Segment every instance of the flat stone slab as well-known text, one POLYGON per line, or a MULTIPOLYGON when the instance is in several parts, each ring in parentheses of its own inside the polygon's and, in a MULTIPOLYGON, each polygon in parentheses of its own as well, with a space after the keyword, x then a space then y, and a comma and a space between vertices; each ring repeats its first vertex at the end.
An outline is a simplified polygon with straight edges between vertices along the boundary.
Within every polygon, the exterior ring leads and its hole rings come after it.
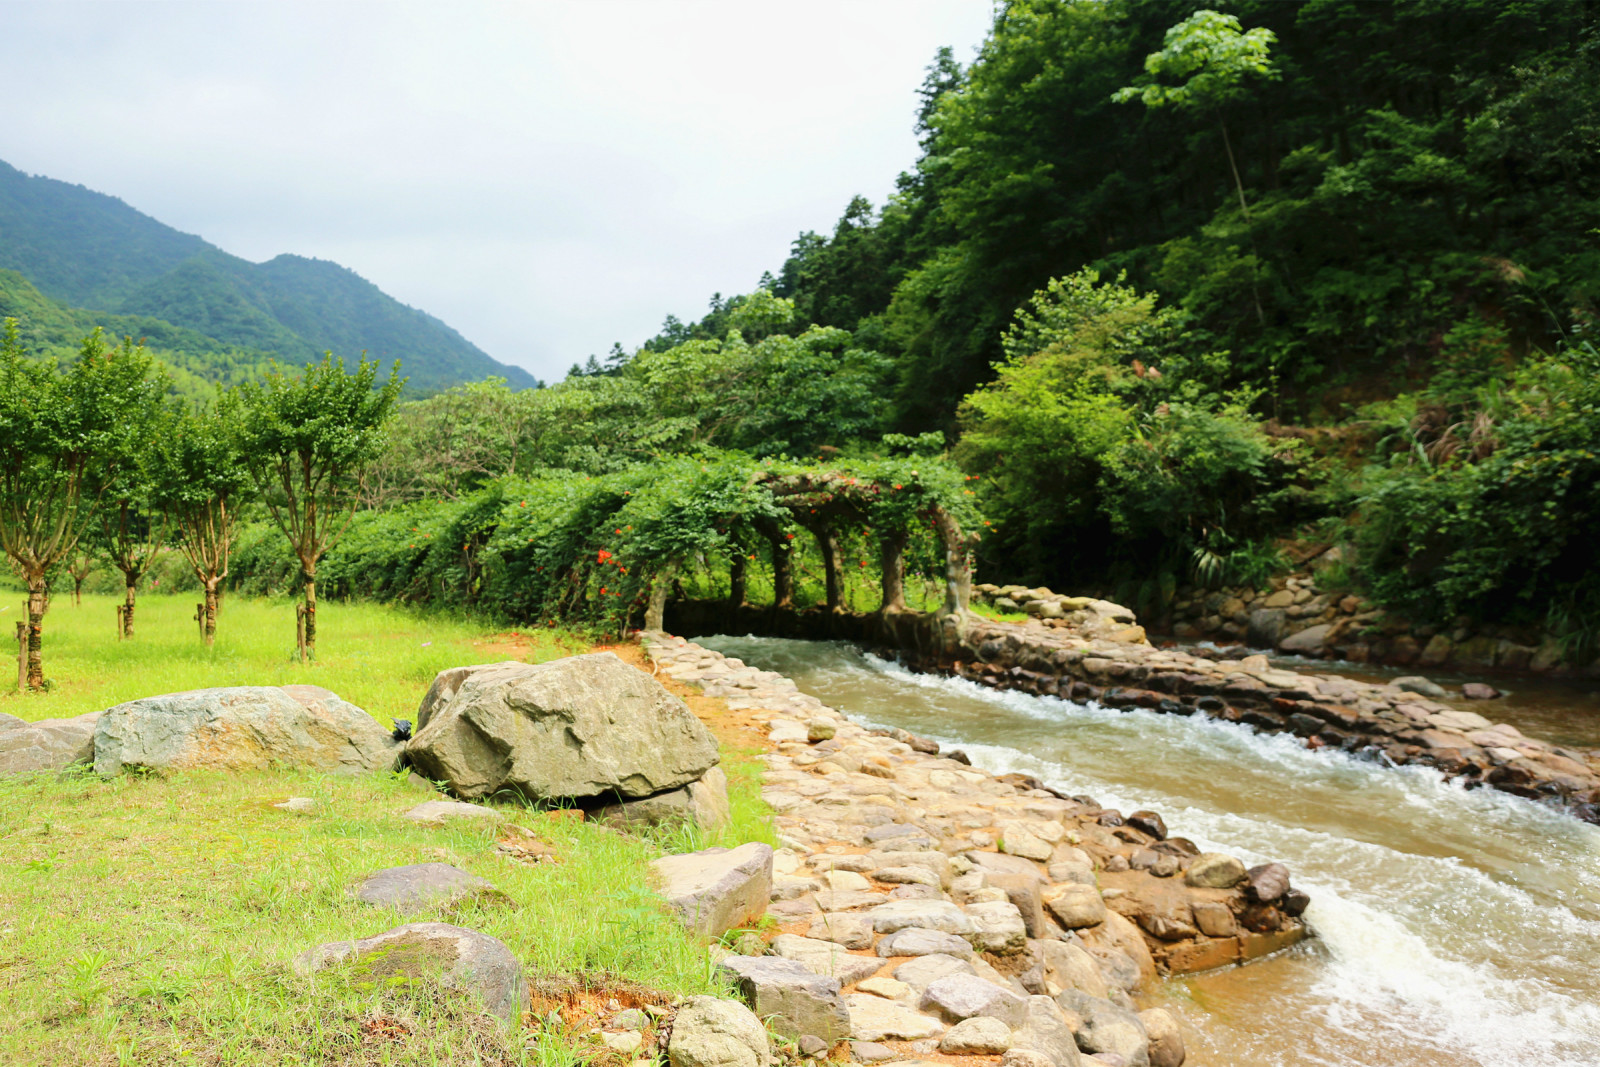
POLYGON ((875 950, 880 957, 921 956, 943 954, 962 959, 970 959, 974 954, 974 949, 968 939, 940 931, 912 927, 902 929, 881 939, 875 950))
POLYGON ((919 1040, 937 1036, 945 1029, 944 1025, 929 1016, 871 994, 849 994, 844 999, 850 1020, 852 1038, 857 1041, 878 1042, 889 1040, 919 1040))
POLYGON ((383 869, 373 873, 352 890, 352 896, 366 904, 403 910, 418 910, 434 907, 449 907, 468 900, 476 900, 486 903, 509 903, 509 899, 486 880, 448 864, 434 862, 383 869))
POLYGON ((879 934, 889 934, 911 927, 940 931, 961 936, 977 934, 977 927, 972 919, 953 903, 946 901, 892 901, 873 908, 866 916, 879 934))
POLYGON ((819 1038, 829 1046, 850 1036, 850 1018, 840 997, 841 984, 838 978, 819 974, 798 960, 773 956, 728 956, 718 966, 732 976, 734 986, 746 1003, 779 1034, 794 1039, 808 1035, 819 1038))
POLYGON ((477 996, 487 1011, 499 1017, 511 1029, 518 1027, 527 995, 521 966, 514 954, 497 939, 472 930, 443 923, 427 922, 404 925, 365 939, 325 943, 294 957, 293 968, 304 977, 334 966, 347 966, 355 978, 365 977, 380 985, 396 978, 438 982, 443 988, 460 990, 477 996))
POLYGON ((852 955, 837 943, 789 934, 782 934, 772 940, 771 948, 775 956, 798 962, 815 973, 837 979, 841 985, 851 985, 876 973, 883 965, 882 958, 852 955))
POLYGON ((494 823, 502 821, 504 817, 499 811, 485 806, 457 801, 437 800, 422 802, 404 813, 401 817, 414 822, 433 825, 442 825, 448 822, 460 820, 494 823))
POLYGON ((661 893, 686 927, 708 938, 715 937, 730 929, 755 923, 765 912, 771 895, 773 852, 770 846, 760 843, 749 843, 734 849, 711 849, 693 853, 666 856, 652 862, 652 867, 661 882, 661 893))
POLYGON ((923 995, 921 1003, 925 1010, 934 1010, 954 1022, 981 1016, 999 1020, 1009 1027, 1020 1026, 1025 1016, 1027 1003, 1025 999, 976 975, 953 974, 938 979, 929 984, 923 995))

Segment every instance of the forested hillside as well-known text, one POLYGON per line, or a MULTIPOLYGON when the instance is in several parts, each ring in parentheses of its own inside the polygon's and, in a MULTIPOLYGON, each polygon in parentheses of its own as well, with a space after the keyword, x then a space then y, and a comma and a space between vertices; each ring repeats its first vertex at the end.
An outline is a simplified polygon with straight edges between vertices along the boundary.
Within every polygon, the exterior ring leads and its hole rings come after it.
MULTIPOLYGON (((152 347, 166 357, 170 345, 155 336, 182 333, 183 369, 222 383, 236 376, 233 363, 264 363, 269 357, 295 365, 307 364, 329 350, 349 359, 364 351, 376 358, 401 361, 412 391, 424 393, 495 374, 522 388, 535 383, 524 370, 497 362, 438 319, 397 302, 354 272, 329 262, 285 254, 258 265, 228 254, 199 238, 176 231, 111 197, 49 178, 28 176, 0 161, 0 270, 15 271, 75 320, 90 318, 112 332, 124 331, 113 322, 144 323, 152 347), (205 352, 217 355, 215 373, 208 372, 205 352)), ((30 300, 14 294, 0 297, 20 305, 30 300)))
POLYGON ((517 400, 492 387, 456 391, 402 411, 402 432, 377 496, 385 500, 471 499, 503 476, 556 468, 596 475, 694 450, 737 449, 759 456, 866 456, 947 450, 992 521, 976 551, 987 579, 1110 592, 1158 613, 1179 584, 1255 583, 1289 568, 1292 545, 1339 544, 1344 564, 1325 579, 1430 625, 1469 617, 1592 646, 1600 632, 1600 563, 1591 540, 1600 512, 1600 361, 1592 333, 1600 275, 1600 9, 1595 3, 1244 1, 1219 12, 1172 0, 1016 0, 999 8, 992 33, 970 65, 942 52, 930 66, 916 123, 924 153, 885 205, 853 199, 831 234, 805 233, 752 295, 716 298, 699 322, 672 318, 638 351, 591 362, 542 395, 517 400))

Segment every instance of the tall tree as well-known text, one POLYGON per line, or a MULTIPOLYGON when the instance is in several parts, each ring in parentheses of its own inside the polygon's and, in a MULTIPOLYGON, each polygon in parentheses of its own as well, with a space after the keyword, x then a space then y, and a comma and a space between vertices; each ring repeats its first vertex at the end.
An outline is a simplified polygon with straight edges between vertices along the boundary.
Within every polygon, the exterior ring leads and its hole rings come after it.
POLYGON ((276 368, 261 382, 241 385, 240 444, 242 457, 273 519, 284 534, 301 569, 307 653, 314 655, 316 632, 316 563, 346 529, 361 498, 366 469, 383 452, 388 426, 402 385, 397 364, 384 384, 378 385, 379 363, 362 358, 354 372, 349 372, 329 352, 321 363, 306 367, 301 375, 292 378, 276 368))
POLYGON ((119 442, 128 424, 159 399, 166 386, 147 354, 129 339, 117 348, 107 348, 98 329, 85 339, 76 360, 63 372, 53 361, 32 360, 25 354, 15 319, 6 319, 0 338, 0 461, 0 544, 28 588, 28 625, 27 684, 30 689, 43 689, 42 637, 48 594, 47 573, 70 557, 94 521, 105 479, 114 473, 124 454, 119 442))
POLYGON ((204 589, 204 641, 209 647, 214 641, 220 584, 227 576, 243 495, 251 483, 251 474, 243 460, 237 425, 237 398, 229 395, 214 409, 174 412, 152 450, 150 469, 152 502, 175 531, 177 545, 204 589))
POLYGON ((121 608, 121 631, 123 638, 133 638, 138 585, 165 550, 169 525, 167 517, 153 506, 153 452, 159 440, 172 429, 170 412, 161 405, 152 404, 131 414, 116 442, 118 460, 101 474, 103 505, 100 510, 98 547, 124 577, 124 602, 121 608))

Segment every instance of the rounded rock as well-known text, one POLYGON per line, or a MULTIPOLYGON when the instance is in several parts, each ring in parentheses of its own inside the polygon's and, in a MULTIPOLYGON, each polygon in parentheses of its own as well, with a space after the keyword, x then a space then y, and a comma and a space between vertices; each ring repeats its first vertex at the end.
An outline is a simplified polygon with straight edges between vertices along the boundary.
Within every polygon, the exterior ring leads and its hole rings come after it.
POLYGON ((1241 861, 1230 855, 1219 853, 1203 853, 1193 860, 1185 875, 1185 882, 1192 887, 1223 889, 1231 888, 1246 878, 1246 869, 1241 861))

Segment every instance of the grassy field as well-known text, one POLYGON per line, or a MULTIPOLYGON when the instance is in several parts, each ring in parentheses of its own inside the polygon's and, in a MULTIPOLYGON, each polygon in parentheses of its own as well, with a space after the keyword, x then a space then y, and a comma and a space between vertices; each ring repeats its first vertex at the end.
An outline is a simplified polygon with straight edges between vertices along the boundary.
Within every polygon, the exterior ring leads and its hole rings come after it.
MULTIPOLYGON (((43 654, 48 693, 17 694, 13 675, 0 672, 10 682, 0 699, 0 710, 30 721, 81 714, 146 696, 209 686, 308 683, 326 686, 387 724, 395 717, 411 719, 432 677, 444 667, 511 658, 540 662, 585 649, 583 640, 560 631, 497 631, 483 622, 368 603, 323 602, 318 609, 318 654, 316 663, 301 665, 295 658, 294 601, 228 597, 219 620, 215 646, 206 648, 199 637, 193 596, 146 595, 139 599, 133 640, 117 640, 114 611, 120 597, 85 595, 80 606, 58 595, 45 618, 43 654)), ((21 600, 0 610, 0 630, 21 616, 21 600)))
MULTIPOLYGON (((506 806, 506 815, 546 844, 555 859, 533 864, 495 848, 508 835, 487 829, 419 827, 398 817, 429 794, 394 773, 345 778, 285 773, 140 775, 101 780, 89 772, 0 779, 0 1064, 527 1064, 625 1064, 593 1034, 596 1012, 721 989, 705 945, 683 932, 648 888, 648 861, 663 852, 773 838, 754 754, 723 745, 734 824, 714 837, 682 829, 645 840, 556 814, 506 806), (332 973, 301 979, 289 965, 296 953, 322 942, 369 936, 405 921, 446 920, 498 937, 521 959, 537 994, 521 1031, 509 1036, 465 1002, 429 988, 368 988, 332 973), (437 860, 482 875, 512 899, 510 904, 402 916, 351 901, 348 889, 377 868, 437 860), (292 814, 271 805, 292 795, 316 800, 311 814, 292 814)), ((310 682, 325 685, 384 719, 409 716, 437 668, 500 658, 550 658, 586 647, 576 636, 540 632, 533 641, 476 625, 370 605, 327 605, 320 663, 303 667, 288 660, 293 611, 282 603, 233 601, 226 608, 216 649, 205 651, 184 617, 187 600, 149 598, 136 642, 117 644, 108 599, 80 608, 58 602, 48 617, 46 665, 57 686, 48 694, 3 699, 0 708, 30 719, 95 710, 133 697, 205 685, 310 682)))

